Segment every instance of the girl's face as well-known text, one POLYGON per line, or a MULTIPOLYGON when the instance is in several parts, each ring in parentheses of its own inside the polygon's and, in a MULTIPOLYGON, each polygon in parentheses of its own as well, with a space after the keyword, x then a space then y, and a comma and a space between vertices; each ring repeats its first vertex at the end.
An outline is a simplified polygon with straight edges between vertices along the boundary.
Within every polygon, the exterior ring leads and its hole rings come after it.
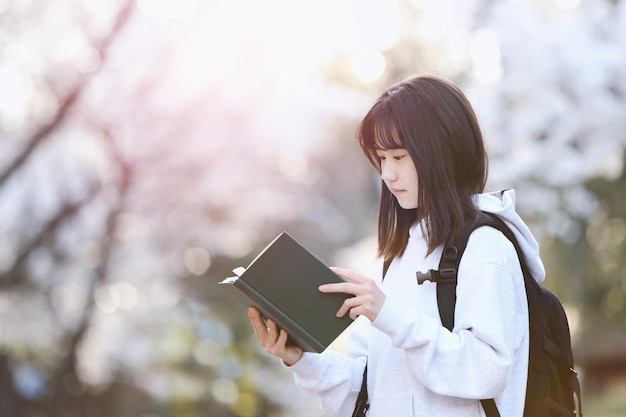
POLYGON ((411 157, 405 148, 383 150, 379 148, 376 152, 380 162, 381 178, 384 182, 390 191, 396 198, 400 206, 404 209, 414 209, 418 207, 418 177, 416 168, 411 157))

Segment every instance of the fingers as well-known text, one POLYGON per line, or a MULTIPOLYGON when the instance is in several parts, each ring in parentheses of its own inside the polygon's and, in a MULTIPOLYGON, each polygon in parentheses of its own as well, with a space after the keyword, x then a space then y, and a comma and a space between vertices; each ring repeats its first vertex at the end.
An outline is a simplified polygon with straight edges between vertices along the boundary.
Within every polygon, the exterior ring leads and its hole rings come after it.
POLYGON ((278 325, 273 320, 269 319, 265 321, 258 310, 251 306, 248 311, 248 315, 253 327, 256 336, 260 344, 266 352, 275 356, 283 360, 287 365, 291 366, 300 359, 303 355, 302 349, 294 345, 287 345, 288 338, 288 334, 285 330, 279 329, 278 325))
POLYGON ((248 315, 257 339, 261 342, 261 338, 264 337, 264 333, 266 332, 267 328, 258 310, 254 307, 250 307, 248 311, 248 315))
POLYGON ((338 292, 352 294, 354 297, 347 298, 336 313, 337 317, 342 317, 349 313, 350 318, 355 319, 360 315, 364 315, 372 321, 378 316, 386 297, 375 281, 357 274, 352 273, 348 274, 353 281, 352 282, 332 284, 325 284, 319 287, 320 291, 326 293, 333 293, 338 292))
POLYGON ((268 318, 267 323, 267 328, 266 347, 276 345, 279 337, 280 330, 274 321, 268 318))
MULTIPOLYGON (((278 333, 278 338, 276 341, 275 346, 280 346, 282 347, 287 346, 287 339, 289 336, 286 331, 285 331, 281 329, 278 333)), ((282 348, 281 351, 283 350, 282 348)))
MULTIPOLYGON (((281 341, 280 338, 281 331, 273 320, 269 319, 265 321, 258 310, 253 307, 249 307, 248 314, 256 336, 262 347, 266 348, 275 345, 281 341)), ((285 343, 287 339, 285 336, 285 343)))
POLYGON ((346 269, 335 267, 329 268, 338 275, 348 282, 324 284, 319 287, 319 291, 326 293, 343 293, 357 295, 360 293, 359 288, 364 284, 372 280, 353 271, 346 269))
MULTIPOLYGON (((342 317, 347 313, 352 311, 357 304, 353 305, 354 303, 347 302, 353 299, 347 299, 342 305, 335 315, 338 317, 342 317)), ((352 318, 352 314, 350 314, 351 319, 352 318)))
POLYGON ((276 323, 271 320, 267 320, 267 322, 263 319, 259 311, 255 307, 250 307, 248 311, 248 315, 253 327, 256 336, 262 346, 264 347, 270 344, 276 340, 279 331, 276 323))
POLYGON ((342 271, 339 275, 348 280, 348 282, 323 284, 319 288, 320 291, 324 293, 342 293, 351 294, 357 296, 361 295, 365 293, 375 291, 378 286, 375 281, 369 278, 351 271, 338 268, 332 268, 333 270, 342 271))
POLYGON ((324 284, 319 287, 319 290, 324 293, 343 293, 356 295, 358 290, 358 286, 354 284, 350 283, 332 283, 330 284, 324 284))
POLYGON ((349 317, 354 320, 359 316, 363 314, 368 315, 368 310, 367 308, 371 303, 368 302, 368 296, 364 296, 360 297, 355 297, 349 298, 345 300, 336 314, 337 317, 342 317, 349 312, 349 317))
POLYGON ((341 277, 350 282, 357 283, 361 282, 368 279, 362 275, 359 274, 351 270, 343 268, 335 267, 330 267, 331 270, 341 277))

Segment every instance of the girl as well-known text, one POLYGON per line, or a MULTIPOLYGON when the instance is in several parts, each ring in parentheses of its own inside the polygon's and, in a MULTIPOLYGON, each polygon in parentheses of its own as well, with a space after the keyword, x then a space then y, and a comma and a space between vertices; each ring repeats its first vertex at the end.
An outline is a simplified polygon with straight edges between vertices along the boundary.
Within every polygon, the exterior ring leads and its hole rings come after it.
POLYGON ((513 191, 482 195, 487 177, 488 163, 482 135, 475 113, 463 93, 448 80, 426 75, 410 78, 388 88, 375 103, 358 127, 357 138, 366 156, 380 175, 383 184, 379 208, 378 231, 379 255, 391 264, 381 284, 347 269, 332 268, 349 282, 321 286, 319 291, 353 294, 338 311, 337 316, 366 317, 358 321, 348 340, 347 355, 328 350, 320 354, 304 352, 297 347, 286 344, 287 334, 270 321, 267 327, 256 309, 250 309, 249 316, 258 339, 267 352, 278 357, 295 375, 295 382, 301 389, 318 394, 327 415, 351 417, 360 390, 366 362, 369 399, 368 417, 451 416, 485 416, 480 399, 494 398, 502 417, 518 417, 523 415, 528 365, 528 313, 523 275, 515 248, 503 234, 491 227, 482 227, 472 233, 459 267, 454 328, 451 332, 441 325, 436 298, 436 284, 428 281, 421 285, 416 284, 415 272, 437 269, 444 245, 457 237, 468 220, 475 218, 479 209, 496 214, 513 230, 534 278, 541 282, 545 275, 535 239, 515 211, 513 191))

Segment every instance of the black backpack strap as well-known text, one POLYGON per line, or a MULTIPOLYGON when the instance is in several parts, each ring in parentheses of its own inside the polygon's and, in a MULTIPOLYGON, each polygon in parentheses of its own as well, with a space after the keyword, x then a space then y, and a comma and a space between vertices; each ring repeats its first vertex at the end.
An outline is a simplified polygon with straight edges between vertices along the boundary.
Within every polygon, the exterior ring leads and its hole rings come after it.
POLYGON ((368 399, 367 382, 367 362, 366 362, 364 370, 362 382, 359 394, 358 395, 352 417, 364 417, 366 414, 369 407, 368 399))
POLYGON ((487 417, 500 417, 500 414, 494 399, 482 399, 480 401, 487 417))
MULTIPOLYGON (((478 218, 465 226, 463 231, 453 244, 445 246, 439 265, 439 271, 430 271, 425 274, 418 272, 417 274, 418 284, 422 283, 424 279, 429 279, 437 283, 437 300, 440 316, 442 323, 448 330, 452 331, 454 324, 454 319, 456 300, 456 291, 458 270, 461 258, 466 248, 470 236, 473 231, 479 227, 487 225, 502 230, 492 217, 480 211, 478 218)), ((480 400, 487 417, 500 417, 500 413, 493 398, 480 400)))
POLYGON ((466 225, 461 234, 453 243, 445 246, 441 258, 438 271, 429 271, 425 274, 417 272, 418 285, 427 279, 437 283, 437 300, 440 316, 442 323, 448 330, 452 331, 454 324, 454 316, 456 301, 456 291, 458 270, 461 258, 466 248, 470 236, 473 231, 479 227, 486 225, 493 225, 493 220, 487 214, 480 212, 479 217, 466 225))

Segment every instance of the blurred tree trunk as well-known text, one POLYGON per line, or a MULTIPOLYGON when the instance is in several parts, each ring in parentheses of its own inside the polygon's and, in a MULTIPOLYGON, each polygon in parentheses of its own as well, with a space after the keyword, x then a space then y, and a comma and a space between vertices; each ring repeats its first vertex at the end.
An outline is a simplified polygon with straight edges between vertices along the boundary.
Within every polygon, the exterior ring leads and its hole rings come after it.
POLYGON ((15 417, 19 415, 18 408, 18 400, 13 385, 13 380, 11 370, 9 363, 8 356, 4 353, 0 351, 0 417, 15 417))

